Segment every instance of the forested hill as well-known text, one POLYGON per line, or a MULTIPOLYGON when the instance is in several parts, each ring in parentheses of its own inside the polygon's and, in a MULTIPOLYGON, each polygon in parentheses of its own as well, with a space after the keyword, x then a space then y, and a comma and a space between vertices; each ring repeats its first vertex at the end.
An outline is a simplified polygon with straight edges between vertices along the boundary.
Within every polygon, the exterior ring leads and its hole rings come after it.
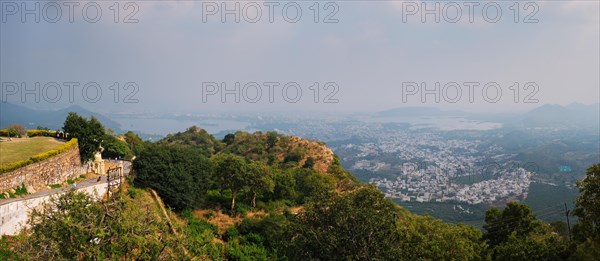
POLYGON ((305 165, 310 165, 312 169, 320 173, 325 173, 334 160, 334 154, 323 142, 311 141, 292 136, 286 136, 280 135, 275 132, 266 132, 268 133, 257 132, 253 134, 241 131, 226 135, 222 141, 216 139, 204 130, 196 126, 192 126, 185 131, 174 134, 170 134, 165 138, 159 141, 158 144, 173 145, 183 145, 198 149, 206 156, 210 156, 220 153, 229 153, 243 156, 249 160, 261 161, 273 165, 275 164, 286 167, 301 167, 305 165))
POLYGON ((237 132, 226 135, 223 140, 217 140, 199 127, 192 127, 185 131, 168 136, 142 152, 134 164, 137 174, 134 185, 156 189, 168 205, 184 214, 188 208, 193 213, 220 213, 237 219, 233 226, 222 226, 214 216, 194 216, 219 227, 214 237, 225 241, 225 259, 255 259, 258 251, 267 259, 365 260, 369 259, 402 260, 429 259, 433 260, 528 259, 567 259, 573 256, 577 248, 571 241, 563 223, 546 224, 536 218, 527 206, 510 202, 504 210, 492 209, 487 213, 484 231, 462 224, 452 224, 430 217, 415 215, 386 199, 375 187, 362 183, 341 167, 337 158, 324 143, 278 134, 274 132, 256 133, 237 132), (177 172, 169 170, 181 164, 180 160, 190 163, 188 171, 177 172), (153 156, 164 154, 165 165, 157 166, 153 156), (175 192, 171 184, 180 184, 180 193, 175 192), (177 175, 166 176, 159 173, 169 173, 177 175))
MULTIPOLYGON (((48 214, 32 222, 32 228, 10 242, 9 248, 0 254, 23 258, 112 259, 117 258, 140 259, 284 260, 592 260, 599 254, 598 219, 594 196, 582 197, 576 212, 581 219, 570 234, 564 223, 547 224, 537 219, 527 205, 511 202, 503 210, 492 208, 487 213, 483 232, 469 225, 446 223, 438 219, 413 214, 387 199, 374 186, 361 183, 350 173, 342 168, 336 156, 324 143, 268 132, 239 132, 227 134, 222 141, 195 126, 154 143, 143 142, 131 134, 123 139, 137 155, 133 163, 135 175, 130 178, 129 185, 115 200, 123 204, 86 203, 86 216, 77 215, 77 211, 63 211, 83 205, 63 203, 82 201, 80 196, 67 194, 59 201, 62 220, 48 214), (172 211, 167 232, 165 220, 154 221, 146 230, 137 225, 140 212, 154 205, 142 200, 150 197, 149 190, 154 190, 172 211), (92 219, 104 220, 106 212, 120 218, 118 230, 92 219), (59 253, 34 248, 30 242, 47 246, 60 241, 59 253), (43 229, 52 231, 45 233, 34 233, 43 229), (136 204, 143 204, 144 208, 136 209, 136 204), (134 218, 127 213, 136 213, 134 218)), ((595 165, 588 170, 588 183, 595 183, 600 173, 600 165, 595 165)))
POLYGON ((420 255, 442 260, 448 257, 471 259, 479 257, 484 247, 480 231, 473 227, 446 223, 433 218, 414 215, 388 200, 374 187, 359 182, 353 175, 342 168, 333 152, 324 143, 278 134, 274 132, 256 133, 237 132, 225 136, 223 140, 218 140, 196 126, 185 131, 171 135, 145 149, 134 162, 136 173, 134 184, 139 187, 156 189, 167 205, 187 216, 207 221, 216 226, 215 238, 225 240, 226 250, 224 258, 246 260, 254 259, 259 252, 266 259, 282 259, 303 260, 316 258, 324 260, 339 259, 362 260, 372 258, 394 260, 417 259, 420 255), (234 226, 221 225, 219 221, 225 216, 235 219, 234 226), (440 247, 445 251, 430 251, 440 247), (199 216, 193 213, 204 213, 199 216))

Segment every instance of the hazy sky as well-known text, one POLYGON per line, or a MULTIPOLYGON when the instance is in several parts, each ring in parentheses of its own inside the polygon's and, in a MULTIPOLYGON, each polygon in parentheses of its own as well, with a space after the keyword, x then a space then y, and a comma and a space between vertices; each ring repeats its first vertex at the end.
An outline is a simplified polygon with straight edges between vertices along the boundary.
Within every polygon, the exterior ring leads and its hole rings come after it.
POLYGON ((102 112, 173 112, 186 113, 214 111, 242 112, 253 111, 375 111, 404 106, 429 106, 476 111, 514 111, 525 110, 547 103, 567 104, 573 102, 596 103, 600 100, 599 1, 488 2, 436 2, 427 3, 404 1, 277 2, 241 1, 236 12, 234 1, 141 1, 119 2, 118 8, 113 1, 79 2, 1 1, 2 18, 0 26, 2 99, 36 108, 63 108, 71 103, 102 112), (240 102, 235 102, 236 94, 227 94, 225 102, 213 82, 234 90, 236 82, 240 83, 240 102), (23 95, 23 87, 35 90, 35 82, 40 82, 38 103, 34 94, 23 95), (420 87, 433 90, 422 99, 420 87), (434 14, 423 13, 423 8, 440 14, 438 23, 434 14), (120 90, 115 104, 115 81, 120 90), (135 88, 127 82, 134 82, 138 92, 128 97, 135 88), (61 88, 62 96, 56 97, 57 84, 61 88), (83 97, 82 91, 85 84, 89 96, 83 97), (256 96, 257 86, 263 92, 261 97, 256 96), (78 82, 79 86, 68 87, 69 82, 78 82), (102 90, 102 96, 96 97, 96 89, 102 90), (435 101, 436 93, 441 94, 439 103, 435 101), (295 95, 298 89, 302 90, 302 97, 295 95), (495 98, 497 88, 503 95, 495 98), (435 89, 435 82, 440 82, 440 89, 435 89), (455 96, 459 88, 463 96, 455 96), (38 10, 39 22, 35 21, 38 10))

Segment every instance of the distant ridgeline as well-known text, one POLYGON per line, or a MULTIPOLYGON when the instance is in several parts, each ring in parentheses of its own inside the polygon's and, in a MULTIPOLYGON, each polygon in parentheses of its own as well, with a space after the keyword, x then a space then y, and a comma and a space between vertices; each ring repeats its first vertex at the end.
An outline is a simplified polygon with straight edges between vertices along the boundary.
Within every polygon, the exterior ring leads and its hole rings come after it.
POLYGON ((51 184, 61 183, 72 177, 78 176, 81 168, 79 156, 78 139, 72 139, 59 147, 33 156, 28 159, 18 161, 3 165, 0 165, 0 193, 4 193, 12 189, 18 188, 24 185, 29 193, 32 193, 51 184))

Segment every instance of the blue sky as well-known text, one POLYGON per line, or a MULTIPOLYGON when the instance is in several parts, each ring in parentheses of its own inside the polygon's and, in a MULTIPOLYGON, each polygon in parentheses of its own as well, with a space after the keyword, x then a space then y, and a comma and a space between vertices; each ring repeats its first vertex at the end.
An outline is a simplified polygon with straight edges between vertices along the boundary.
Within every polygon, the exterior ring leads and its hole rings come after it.
MULTIPOLYGON (((67 17, 68 8, 61 2, 56 2, 63 14, 56 23, 47 22, 55 17, 55 5, 43 7, 49 2, 25 1, 30 9, 40 4, 40 22, 36 24, 34 15, 25 15, 25 23, 21 22, 22 2, 2 1, 2 20, 0 24, 0 80, 4 85, 2 99, 36 108, 60 108, 75 104, 102 112, 174 112, 183 113, 206 112, 334 111, 345 112, 375 111, 404 106, 428 106, 475 111, 522 111, 547 103, 567 104, 572 102, 595 103, 600 100, 599 1, 551 1, 519 3, 518 23, 515 23, 515 1, 499 1, 488 9, 488 16, 482 16, 483 8, 490 1, 476 2, 472 24, 468 19, 466 2, 440 2, 440 23, 435 23, 433 15, 427 15, 425 23, 421 21, 422 9, 409 16, 414 6, 422 7, 421 2, 401 1, 373 1, 319 2, 318 24, 314 22, 315 1, 304 1, 290 7, 286 17, 281 8, 290 2, 277 2, 272 23, 267 20, 268 7, 261 1, 240 1, 241 22, 235 23, 233 15, 226 15, 227 21, 221 22, 221 9, 209 16, 209 5, 233 8, 236 1, 143 1, 119 2, 118 24, 114 22, 114 1, 96 1, 103 14, 96 23, 84 21, 81 7, 90 2, 81 2, 74 9, 73 24, 67 17), (256 87, 249 88, 238 104, 230 94, 224 103, 219 93, 203 97, 203 82, 225 83, 228 89, 254 82, 258 83, 262 91, 261 99, 254 99, 256 87), (426 88, 433 88, 438 81, 441 88, 454 81, 460 85, 462 96, 454 100, 456 88, 446 90, 448 100, 435 101, 435 94, 426 95, 423 102, 420 93, 404 96, 408 90, 402 83, 425 83, 426 88), (36 103, 34 95, 15 94, 5 84, 14 82, 35 89, 35 83, 40 81, 40 101, 36 103), (103 94, 95 103, 82 98, 82 85, 97 82, 103 94), (495 103, 482 97, 483 85, 494 82, 503 94, 495 103), (69 102, 66 82, 78 82, 81 86, 75 87, 73 103, 69 102), (44 85, 54 82, 61 84, 62 96, 57 99, 52 88, 45 89, 44 85), (471 103, 465 82, 477 82, 471 103), (268 82, 276 82, 281 85, 274 88, 272 103, 268 97, 268 82), (261 7, 262 17, 257 23, 247 22, 255 16, 255 6, 261 7), (126 97, 134 88, 123 89, 126 82, 134 82, 138 88, 134 96, 126 97), (294 18, 294 8, 299 6, 303 13, 296 23, 285 21, 294 18), (498 6, 503 13, 495 23, 488 21, 498 6), (463 13, 456 23, 445 21, 454 17, 457 4, 463 13), (136 23, 123 23, 125 16, 135 10, 136 23), (285 98, 282 93, 283 85, 297 82, 285 98), (286 100, 294 100, 296 87, 303 91, 296 104, 286 100), (118 103, 114 102, 115 82, 119 83, 118 103), (335 23, 322 23, 331 11, 338 11, 328 19, 335 23), (315 100, 315 82, 319 84, 318 104, 315 100), (529 21, 537 20, 536 24, 523 22, 535 10, 529 21), (517 96, 513 83, 519 83, 517 96), (523 103, 525 98, 538 103, 523 103), (323 103, 326 98, 337 103, 323 103)), ((434 8, 436 2, 427 1, 426 8, 434 8)), ((89 19, 94 17, 94 9, 88 8, 89 19)))

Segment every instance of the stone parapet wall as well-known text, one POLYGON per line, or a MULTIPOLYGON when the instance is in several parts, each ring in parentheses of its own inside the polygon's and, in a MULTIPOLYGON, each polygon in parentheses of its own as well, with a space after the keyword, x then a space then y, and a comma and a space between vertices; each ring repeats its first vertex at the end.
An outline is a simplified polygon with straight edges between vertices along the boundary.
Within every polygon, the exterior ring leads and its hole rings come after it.
MULTIPOLYGON (((15 201, 4 204, 0 204, 0 235, 16 235, 27 225, 27 221, 32 209, 41 208, 44 203, 50 201, 50 197, 56 197, 65 192, 59 192, 59 193, 15 201)), ((87 193, 89 195, 95 200, 101 199, 106 193, 107 187, 106 183, 99 183, 87 187, 78 189, 79 192, 87 193)))
POLYGON ((78 146, 75 146, 67 151, 42 161, 31 164, 7 173, 0 174, 0 193, 4 193, 13 189, 15 189, 23 185, 24 183, 28 193, 33 193, 45 188, 49 185, 63 183, 68 179, 78 177, 81 173, 81 166, 78 146))

